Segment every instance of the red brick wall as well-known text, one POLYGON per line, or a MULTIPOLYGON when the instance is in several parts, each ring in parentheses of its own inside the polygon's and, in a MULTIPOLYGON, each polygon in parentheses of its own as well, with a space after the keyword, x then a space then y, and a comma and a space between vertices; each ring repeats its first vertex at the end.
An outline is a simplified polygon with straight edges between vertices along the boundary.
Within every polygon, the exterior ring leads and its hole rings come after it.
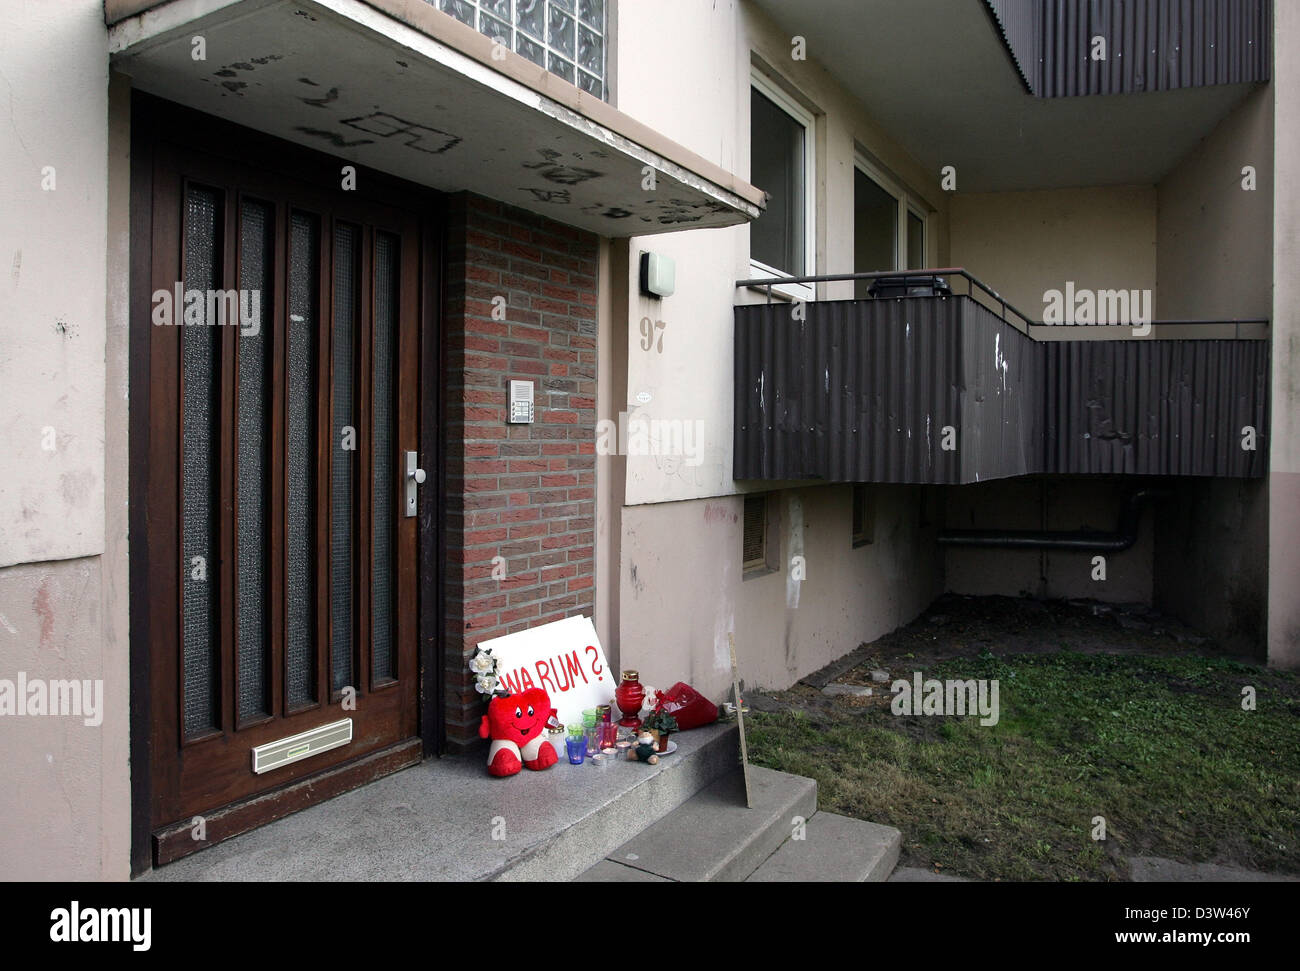
POLYGON ((450 201, 446 257, 444 337, 447 349, 446 406, 446 725, 449 746, 456 750, 477 739, 477 726, 484 707, 468 673, 467 662, 477 642, 576 614, 592 615, 594 602, 595 426, 597 302, 597 236, 500 203, 463 193, 450 201), (511 378, 534 381, 535 421, 532 425, 507 425, 507 391, 511 378), (505 320, 493 319, 493 297, 505 297, 505 320), (505 580, 491 577, 495 556, 505 557, 505 580))

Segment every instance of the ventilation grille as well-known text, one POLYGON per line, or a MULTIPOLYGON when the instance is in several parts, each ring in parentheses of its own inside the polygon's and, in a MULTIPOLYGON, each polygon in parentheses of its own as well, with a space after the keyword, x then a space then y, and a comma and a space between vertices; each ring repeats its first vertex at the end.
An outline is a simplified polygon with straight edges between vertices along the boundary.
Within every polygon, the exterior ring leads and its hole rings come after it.
POLYGON ((743 563, 744 568, 762 567, 766 565, 766 496, 753 496, 744 498, 743 563))
POLYGON ((345 745, 352 741, 352 719, 348 718, 337 722, 327 724, 312 730, 252 748, 252 769, 255 774, 260 774, 345 745))

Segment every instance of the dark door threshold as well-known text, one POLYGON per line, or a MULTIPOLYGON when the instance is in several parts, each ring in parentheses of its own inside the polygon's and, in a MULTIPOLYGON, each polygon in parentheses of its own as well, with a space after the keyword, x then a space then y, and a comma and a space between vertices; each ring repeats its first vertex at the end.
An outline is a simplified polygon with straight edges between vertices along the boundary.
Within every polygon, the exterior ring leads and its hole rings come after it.
POLYGON ((420 762, 422 757, 422 741, 418 738, 412 738, 300 780, 288 786, 228 805, 212 813, 203 815, 204 839, 195 838, 195 820, 185 820, 157 830, 152 834, 154 866, 162 866, 211 846, 420 762))

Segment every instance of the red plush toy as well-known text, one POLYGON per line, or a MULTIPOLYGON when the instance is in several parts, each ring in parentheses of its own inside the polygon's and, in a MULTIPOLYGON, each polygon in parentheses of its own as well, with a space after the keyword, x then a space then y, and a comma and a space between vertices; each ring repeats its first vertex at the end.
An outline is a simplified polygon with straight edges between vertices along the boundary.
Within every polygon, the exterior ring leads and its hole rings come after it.
POLYGON ((492 739, 488 755, 488 766, 490 774, 501 777, 517 774, 523 766, 533 770, 543 770, 556 763, 559 757, 554 747, 544 736, 546 725, 554 710, 545 689, 532 688, 506 697, 495 697, 490 700, 487 715, 483 716, 479 731, 480 737, 492 739))

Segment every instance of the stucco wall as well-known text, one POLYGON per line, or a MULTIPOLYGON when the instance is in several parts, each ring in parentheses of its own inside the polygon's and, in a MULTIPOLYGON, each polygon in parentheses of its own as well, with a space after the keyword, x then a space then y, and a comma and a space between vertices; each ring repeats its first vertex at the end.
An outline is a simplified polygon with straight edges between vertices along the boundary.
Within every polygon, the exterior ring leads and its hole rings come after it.
POLYGON ((104 344, 107 97, 108 73, 102 6, 93 0, 70 0, 58 3, 7 5, 0 47, 7 96, 0 140, 0 213, 0 251, 5 269, 0 279, 0 448, 8 474, 0 477, 0 566, 100 554, 104 546, 104 344))
MULTIPOLYGON (((946 590, 966 595, 1026 595, 1044 598, 1088 598, 1106 602, 1150 602, 1153 588, 1153 519, 1149 507, 1143 509, 1137 544, 1125 552, 1106 554, 1106 580, 1093 580, 1093 552, 1064 551, 1017 551, 970 547, 948 547, 945 552, 946 590)), ((1095 477, 1052 478, 1032 477, 947 488, 945 499, 945 526, 952 529, 1069 531, 1087 529, 1108 532, 1116 528, 1124 500, 1136 483, 1095 477)))
POLYGON ((1280 3, 1275 5, 1275 125, 1274 184, 1287 190, 1277 192, 1274 204, 1274 244, 1272 438, 1270 445, 1268 656, 1271 664, 1292 668, 1300 667, 1300 281, 1296 271, 1300 264, 1300 199, 1293 187, 1300 183, 1300 4, 1280 3))
MULTIPOLYGON (((625 372, 611 363, 611 418, 699 421, 701 436, 691 456, 629 455, 609 463, 622 507, 610 521, 622 520, 609 578, 618 582, 606 609, 617 619, 606 647, 622 666, 639 668, 650 685, 664 686, 680 678, 719 698, 730 684, 726 634, 734 630, 744 680, 779 688, 914 617, 941 589, 941 562, 931 534, 919 529, 919 490, 880 489, 876 544, 852 550, 849 488, 735 482, 732 477, 734 304, 763 298, 755 292, 736 292, 734 280, 750 277, 748 226, 631 239, 624 259, 613 260, 614 294, 612 329, 625 336, 625 372), (775 495, 783 516, 781 570, 749 581, 741 578, 741 492, 785 487, 775 495), (676 260, 676 293, 661 301, 638 295, 638 257, 646 249, 676 260), (792 524, 803 522, 799 537, 809 572, 796 605, 786 599, 792 524), (643 340, 642 319, 655 326, 650 341, 643 340)), ((947 261, 947 200, 934 173, 922 169, 815 60, 794 60, 791 40, 750 4, 731 1, 666 0, 653 4, 618 4, 617 107, 712 161, 748 178, 751 68, 756 66, 815 116, 816 274, 854 270, 853 217, 854 158, 860 152, 929 208, 927 260, 932 266, 947 261)), ((819 287, 819 297, 852 297, 852 284, 819 287)))
MULTIPOLYGON (((1045 291, 1062 289, 1072 280, 1077 289, 1155 290, 1157 282, 1157 196, 1154 187, 1132 187, 1102 187, 1014 192, 955 194, 949 210, 951 264, 964 267, 1035 321, 1043 320, 1045 291)), ((1063 328, 1060 333, 1038 332, 1035 337, 1077 338, 1099 336, 1097 331, 1085 328, 1063 328)))
POLYGON ((5 457, 0 486, 0 679, 103 683, 97 726, 73 715, 5 715, 0 721, 0 760, 6 780, 0 791, 0 872, 8 879, 113 879, 126 877, 129 865, 128 669, 126 535, 126 322, 129 107, 122 84, 110 91, 102 6, 93 0, 7 5, 0 49, 8 95, 0 154, 6 177, 0 184, 0 247, 6 267, 0 290, 0 448, 5 457), (54 166, 54 190, 42 190, 42 167, 54 166), (42 448, 44 429, 53 428, 53 452, 42 448))
POLYGON ((871 486, 875 513, 874 542, 854 549, 852 543, 852 487, 832 486, 775 492, 779 513, 779 570, 742 580, 741 553, 743 498, 738 496, 625 508, 621 605, 622 631, 620 665, 640 670, 644 682, 661 688, 681 679, 714 698, 721 698, 731 685, 727 633, 735 631, 739 672, 747 684, 780 688, 914 618, 942 590, 941 559, 934 549, 934 521, 922 525, 921 490, 914 487, 871 486), (794 581, 791 557, 802 549, 807 579, 794 581))
POLYGON ((1195 478, 1178 482, 1173 497, 1156 505, 1157 519, 1154 604, 1236 653, 1264 659, 1266 640, 1268 578, 1268 494, 1265 480, 1195 478))
MULTIPOLYGON (((618 108, 693 150, 748 179, 751 63, 755 57, 816 115, 817 273, 853 271, 853 181, 855 149, 862 149, 932 210, 928 232, 932 262, 945 260, 947 198, 939 188, 938 173, 925 171, 864 113, 860 105, 813 60, 793 60, 791 40, 751 5, 726 0, 706 5, 693 0, 665 0, 656 4, 618 4, 618 108)), ((626 312, 628 359, 625 408, 634 417, 702 421, 699 465, 688 466, 651 455, 628 458, 626 500, 630 504, 732 494, 732 389, 733 307, 738 300, 762 299, 755 293, 737 293, 733 281, 750 277, 748 226, 631 239, 628 269, 629 303, 615 310, 616 320, 626 312), (640 297, 637 284, 639 253, 647 250, 673 257, 677 267, 675 295, 662 300, 640 297), (642 348, 641 319, 664 322, 648 351, 642 348)), ((851 286, 823 287, 824 296, 851 296, 851 286)))
POLYGON ((1273 88, 1267 85, 1248 96, 1158 184, 1158 316, 1167 319, 1267 317, 1271 316, 1273 165, 1273 88), (1248 165, 1255 169, 1256 189, 1244 190, 1242 169, 1248 165))
MULTIPOLYGON (((1158 315, 1163 319, 1267 318, 1273 315, 1273 88, 1269 85, 1250 94, 1158 184, 1158 315), (1248 165, 1255 169, 1255 190, 1244 189, 1242 169, 1248 165)), ((1263 482, 1252 480, 1195 480, 1178 483, 1175 497, 1159 505, 1155 597, 1157 605, 1239 653, 1265 656, 1268 594, 1269 496, 1263 482)))

